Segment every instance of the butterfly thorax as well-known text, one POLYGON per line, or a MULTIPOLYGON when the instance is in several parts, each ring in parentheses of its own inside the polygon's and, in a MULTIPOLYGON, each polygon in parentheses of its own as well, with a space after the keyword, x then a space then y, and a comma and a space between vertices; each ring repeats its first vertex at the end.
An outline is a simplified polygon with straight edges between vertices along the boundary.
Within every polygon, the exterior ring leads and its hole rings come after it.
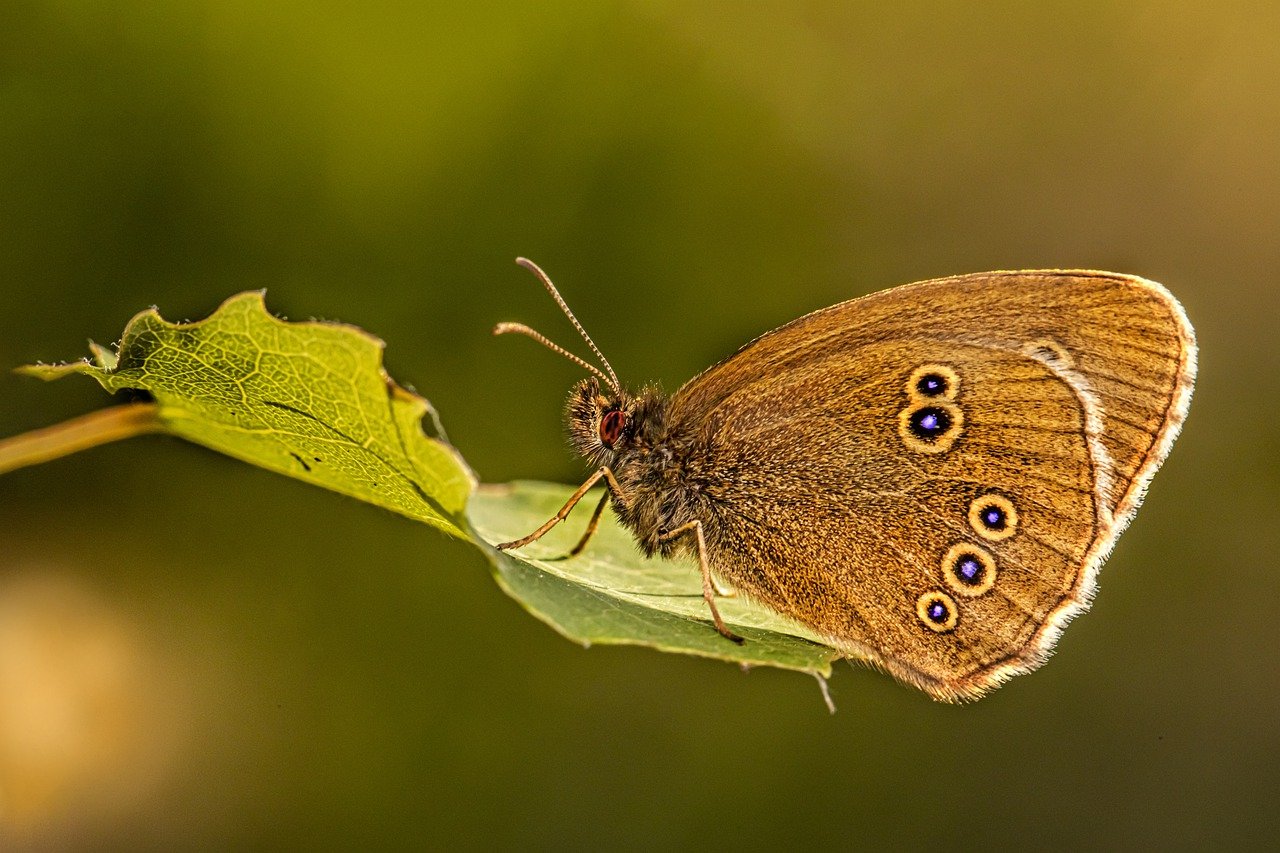
POLYGON ((636 394, 601 389, 598 380, 591 378, 577 383, 566 404, 566 420, 574 447, 595 466, 608 466, 621 489, 613 497, 612 506, 620 522, 634 533, 646 556, 658 553, 666 556, 679 549, 687 549, 688 543, 660 541, 661 535, 699 517, 701 490, 690 477, 686 462, 690 448, 668 429, 666 413, 669 399, 660 389, 649 385, 636 394))

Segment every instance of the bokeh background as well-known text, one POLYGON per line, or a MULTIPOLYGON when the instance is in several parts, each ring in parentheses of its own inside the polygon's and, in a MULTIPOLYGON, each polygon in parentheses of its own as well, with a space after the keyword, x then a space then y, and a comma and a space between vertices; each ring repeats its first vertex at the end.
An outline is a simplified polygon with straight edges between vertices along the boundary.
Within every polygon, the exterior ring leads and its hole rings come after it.
MULTIPOLYGON (((901 282, 994 268, 1083 266, 1133 272, 1164 282, 1182 299, 1202 341, 1200 381, 1185 432, 1103 574, 1096 606, 1068 630, 1052 663, 971 707, 943 707, 870 671, 842 666, 830 685, 840 713, 829 717, 811 678, 626 648, 580 648, 561 639, 497 590, 482 554, 415 523, 165 438, 138 439, 0 477, 0 846, 47 848, 123 846, 726 848, 960 845, 1270 846, 1280 830, 1280 654, 1275 629, 1280 539, 1280 351, 1274 333, 1280 313, 1280 6, 1208 2, 782 3, 60 2, 8 0, 0 5, 0 367, 81 356, 87 337, 112 342, 133 313, 155 303, 169 319, 201 318, 230 293, 266 286, 270 308, 291 318, 343 318, 385 338, 390 372, 434 401, 454 441, 486 482, 528 477, 576 483, 584 470, 566 451, 558 412, 576 368, 524 341, 489 337, 496 320, 523 320, 572 345, 569 328, 514 256, 543 263, 625 379, 659 379, 670 389, 757 334, 812 309, 901 282)), ((88 379, 46 384, 0 372, 0 436, 51 424, 108 402, 88 379)))

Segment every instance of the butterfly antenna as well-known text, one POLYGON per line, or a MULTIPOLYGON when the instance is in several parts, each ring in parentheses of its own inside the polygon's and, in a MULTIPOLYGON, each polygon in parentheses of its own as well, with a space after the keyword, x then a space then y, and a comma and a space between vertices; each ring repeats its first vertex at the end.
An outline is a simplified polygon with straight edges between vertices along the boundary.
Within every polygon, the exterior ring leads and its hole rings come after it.
MULTIPOLYGON (((613 381, 596 367, 578 356, 557 345, 541 334, 529 327, 520 323, 504 322, 498 324, 493 330, 494 335, 513 333, 521 334, 531 338, 553 351, 563 356, 594 374, 607 384, 616 381, 616 377, 613 381)), ((616 384, 611 386, 616 391, 618 390, 616 384)))
MULTIPOLYGON (((621 393, 621 387, 616 375, 608 361, 576 318, 547 275, 538 265, 528 259, 521 257, 516 259, 516 263, 534 273, 602 364, 609 375, 609 383, 616 393, 621 393)), ((566 351, 553 345, 545 338, 539 335, 536 339, 567 356, 570 354, 566 351)), ((580 359, 570 356, 584 366, 588 367, 604 379, 603 375, 580 359)), ((519 324, 504 324, 514 326, 519 324)), ((518 331, 513 328, 508 331, 518 331)))

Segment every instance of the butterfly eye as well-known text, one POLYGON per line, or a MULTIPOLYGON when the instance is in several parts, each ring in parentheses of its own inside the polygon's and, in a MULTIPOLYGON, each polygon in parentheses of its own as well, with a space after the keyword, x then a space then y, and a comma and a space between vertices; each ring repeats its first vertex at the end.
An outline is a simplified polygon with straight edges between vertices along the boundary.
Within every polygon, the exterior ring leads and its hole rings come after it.
POLYGON ((599 438, 606 447, 612 448, 615 442, 620 438, 626 423, 626 416, 622 410, 614 410, 605 414, 599 425, 599 438))

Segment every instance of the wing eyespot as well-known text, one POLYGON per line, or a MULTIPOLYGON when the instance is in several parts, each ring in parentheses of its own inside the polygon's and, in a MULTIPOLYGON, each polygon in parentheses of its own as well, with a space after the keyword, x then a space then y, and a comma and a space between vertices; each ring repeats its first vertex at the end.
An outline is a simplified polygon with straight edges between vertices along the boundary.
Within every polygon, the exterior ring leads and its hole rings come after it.
POLYGON ((899 413, 899 435, 909 449, 928 454, 943 453, 950 449, 962 431, 964 418, 961 409, 954 403, 942 399, 914 402, 899 413))
POLYGON ((958 594, 967 597, 978 597, 990 591, 996 581, 997 571, 995 559, 990 553, 979 547, 966 543, 961 543, 952 546, 943 557, 941 565, 943 578, 949 588, 958 594))
POLYGON ((913 371, 906 383, 906 393, 913 402, 921 402, 940 399, 954 402, 959 392, 961 381, 958 372, 951 366, 938 363, 928 363, 920 366, 913 371))
POLYGON ((1019 515, 1012 501, 1001 494, 990 493, 980 496, 971 503, 968 514, 968 520, 971 527, 978 536, 989 541, 1002 541, 1011 537, 1018 531, 1019 515))
POLYGON ((946 633, 954 630, 958 623, 959 616, 957 604, 953 598, 940 590, 933 590, 923 594, 917 599, 916 606, 917 615, 925 626, 936 633, 946 633))

